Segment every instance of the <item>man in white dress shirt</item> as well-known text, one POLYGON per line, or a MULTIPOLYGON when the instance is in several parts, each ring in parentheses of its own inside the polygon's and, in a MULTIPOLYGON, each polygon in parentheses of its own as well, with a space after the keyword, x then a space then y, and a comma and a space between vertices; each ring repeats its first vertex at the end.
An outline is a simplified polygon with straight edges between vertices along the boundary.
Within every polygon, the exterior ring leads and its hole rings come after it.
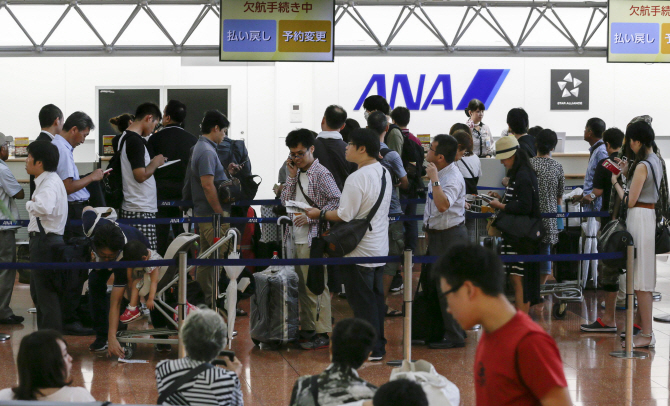
MULTIPOLYGON (((52 104, 48 104, 41 108, 38 116, 41 130, 35 141, 52 141, 57 133, 58 135, 62 130, 64 122, 64 117, 60 108, 52 104)), ((30 194, 31 198, 35 189, 34 176, 30 175, 30 194)))
MULTIPOLYGON (((67 219, 67 194, 62 181, 56 172, 59 159, 58 148, 48 141, 35 141, 28 146, 28 157, 26 161, 26 170, 28 174, 35 176, 36 187, 31 200, 25 204, 30 217, 28 228, 30 240, 29 244, 31 262, 52 262, 52 247, 59 244, 63 244, 63 235, 67 219)), ((31 284, 31 295, 37 307, 37 321, 38 329, 54 329, 58 331, 62 331, 61 305, 60 301, 61 289, 61 277, 57 270, 36 269, 32 271, 31 284)))
MULTIPOLYGON (((454 245, 468 241, 467 232, 465 225, 465 181, 460 171, 454 162, 458 144, 454 137, 442 134, 434 137, 426 158, 428 162, 426 172, 429 179, 429 186, 424 213, 424 227, 428 240, 428 255, 441 255, 454 245)), ((438 349, 458 348, 464 346, 465 333, 451 315, 446 311, 447 305, 443 296, 438 294, 439 290, 436 279, 432 277, 430 267, 426 267, 422 272, 421 283, 429 304, 429 319, 434 321, 431 337, 426 337, 429 348, 438 349), (443 322, 441 327, 439 321, 443 322)))

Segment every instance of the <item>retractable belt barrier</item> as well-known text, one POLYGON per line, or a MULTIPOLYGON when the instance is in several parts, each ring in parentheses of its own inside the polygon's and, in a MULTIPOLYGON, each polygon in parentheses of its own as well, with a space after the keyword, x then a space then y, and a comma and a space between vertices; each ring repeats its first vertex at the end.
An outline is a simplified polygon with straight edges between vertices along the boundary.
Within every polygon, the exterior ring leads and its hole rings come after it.
MULTIPOLYGON (((383 256, 381 257, 352 257, 305 259, 187 259, 187 266, 269 266, 314 265, 341 265, 387 263, 403 263, 403 256, 383 256)), ((155 266, 178 266, 178 259, 165 259, 163 260, 139 261, 89 262, 56 262, 34 263, 0 263, 0 269, 31 269, 35 270, 50 269, 113 269, 155 266)), ((513 262, 537 262, 552 261, 556 262, 586 260, 613 259, 623 258, 625 253, 596 253, 592 254, 563 254, 541 255, 499 255, 501 261, 506 263, 513 262)), ((412 256, 412 263, 433 263, 439 260, 439 256, 412 256)))
MULTIPOLYGON (((133 219, 120 218, 115 221, 122 224, 136 225, 141 224, 157 224, 208 223, 212 221, 212 217, 180 217, 176 218, 133 219)), ((599 212, 576 212, 554 213, 541 213, 542 218, 578 218, 601 217, 610 217, 609 212, 601 211, 599 212)), ((279 218, 247 217, 222 217, 220 222, 231 224, 262 223, 277 223, 279 218)), ((416 215, 410 216, 403 215, 399 216, 389 216, 389 221, 419 221, 423 220, 423 215, 416 215)), ((0 220, 0 226, 14 226, 27 227, 30 220, 20 220, 16 221, 4 220, 0 220)), ((490 218, 496 215, 493 213, 478 213, 466 211, 465 216, 467 219, 478 218, 490 218)), ((82 226, 82 220, 69 220, 67 225, 74 226, 82 226)))

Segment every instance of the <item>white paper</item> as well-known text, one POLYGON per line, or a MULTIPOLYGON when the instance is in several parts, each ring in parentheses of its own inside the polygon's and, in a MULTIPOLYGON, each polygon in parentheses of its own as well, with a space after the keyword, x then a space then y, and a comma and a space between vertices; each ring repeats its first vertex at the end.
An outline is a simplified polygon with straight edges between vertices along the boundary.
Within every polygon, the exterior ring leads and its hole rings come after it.
POLYGON ((286 200, 286 205, 287 213, 303 213, 308 209, 312 208, 310 205, 304 202, 289 200, 287 202, 286 200))
POLYGON ((149 361, 148 360, 132 359, 119 358, 118 361, 118 362, 122 363, 135 364, 140 364, 149 363, 149 361))
POLYGON ((175 159, 177 160, 168 161, 166 162, 162 165, 157 168, 162 168, 173 164, 181 161, 181 159, 175 159))

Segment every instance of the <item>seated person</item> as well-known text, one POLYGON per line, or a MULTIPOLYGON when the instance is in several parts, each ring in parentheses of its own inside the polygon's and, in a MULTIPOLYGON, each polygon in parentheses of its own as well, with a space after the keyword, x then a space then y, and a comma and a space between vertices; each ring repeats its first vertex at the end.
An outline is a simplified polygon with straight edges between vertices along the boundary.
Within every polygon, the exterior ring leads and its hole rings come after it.
POLYGON ((68 345, 58 331, 45 329, 34 332, 24 337, 21 341, 17 358, 18 386, 13 388, 0 391, 0 401, 18 400, 25 401, 74 402, 96 402, 86 388, 69 386, 70 382, 70 374, 72 366, 72 358, 68 353, 68 345))
MULTIPOLYGON (((138 307, 140 296, 147 296, 146 305, 148 309, 153 310, 155 297, 160 274, 160 267, 153 267, 149 266, 141 268, 128 268, 127 272, 130 288, 130 302, 123 314, 119 317, 122 323, 128 323, 139 318, 143 314, 138 307)), ((136 240, 128 242, 123 249, 123 255, 124 261, 146 261, 161 260, 163 259, 156 251, 148 249, 144 243, 136 240)))
POLYGON ((421 385, 413 381, 406 379, 399 379, 390 381, 379 387, 372 400, 349 403, 341 406, 429 406, 427 396, 421 385))
MULTIPOLYGON (((155 370, 159 400, 172 384, 191 370, 198 367, 204 363, 211 363, 225 347, 227 342, 227 328, 222 318, 215 311, 204 308, 191 312, 186 318, 180 333, 183 340, 187 356, 183 358, 174 360, 165 360, 158 363, 155 370)), ((239 377, 242 371, 242 365, 236 357, 232 362, 227 357, 223 359, 226 364, 224 368, 215 367, 211 365, 200 373, 167 396, 164 404, 177 405, 209 405, 232 406, 244 405, 239 377)))
POLYGON ((332 363, 319 375, 299 377, 294 385, 290 402, 290 406, 315 406, 314 396, 318 397, 318 406, 336 406, 346 403, 372 399, 376 392, 377 388, 359 377, 356 371, 371 354, 376 338, 376 333, 371 324, 362 319, 349 318, 336 323, 331 336, 330 349, 332 363), (318 385, 316 390, 312 389, 314 384, 318 385))
POLYGON ((465 331, 480 323, 484 332, 479 341, 475 359, 474 380, 477 405, 540 405, 567 406, 571 403, 559 350, 553 338, 548 334, 525 313, 514 308, 505 295, 505 274, 501 261, 494 252, 479 245, 472 244, 452 247, 434 268, 439 281, 441 290, 448 303, 448 310, 465 331))

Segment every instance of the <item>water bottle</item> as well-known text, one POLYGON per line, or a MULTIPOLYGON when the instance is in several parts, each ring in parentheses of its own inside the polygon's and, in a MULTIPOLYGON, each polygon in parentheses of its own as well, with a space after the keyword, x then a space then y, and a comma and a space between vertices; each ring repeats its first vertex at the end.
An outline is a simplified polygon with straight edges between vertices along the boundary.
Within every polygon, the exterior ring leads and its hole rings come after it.
POLYGON ((280 259, 278 255, 278 253, 279 252, 275 251, 274 250, 273 255, 271 259, 280 259))

